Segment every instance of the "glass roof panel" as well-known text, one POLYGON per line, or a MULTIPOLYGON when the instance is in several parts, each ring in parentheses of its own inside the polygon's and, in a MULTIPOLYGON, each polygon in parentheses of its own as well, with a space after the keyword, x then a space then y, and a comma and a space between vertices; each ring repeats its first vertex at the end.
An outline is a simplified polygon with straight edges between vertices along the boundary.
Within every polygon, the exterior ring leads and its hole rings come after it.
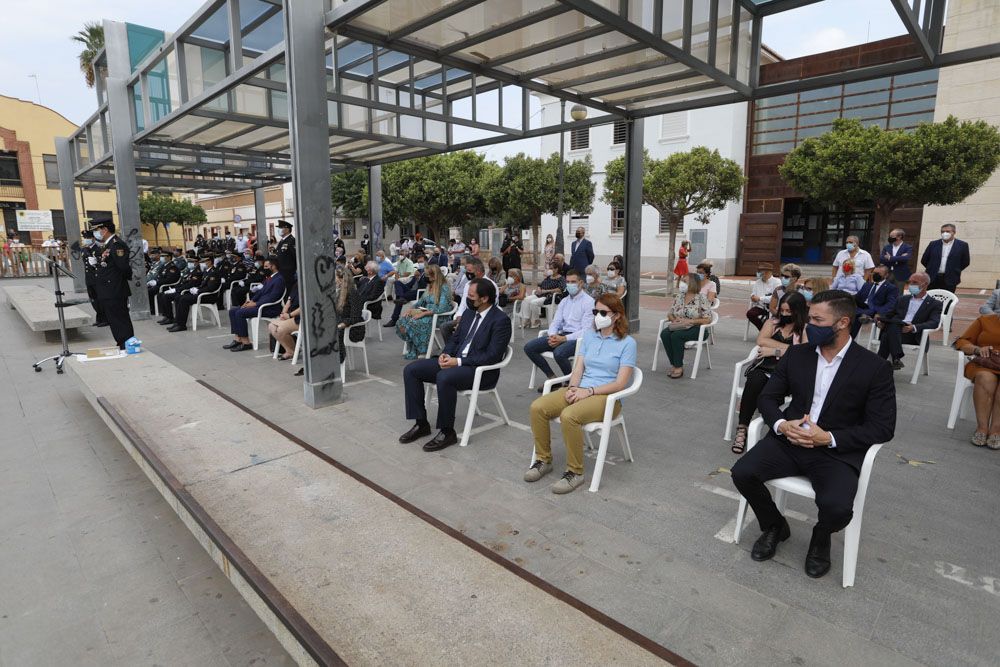
POLYGON ((185 140, 185 143, 194 144, 210 144, 242 131, 255 127, 247 123, 226 120, 217 125, 210 127, 203 131, 185 140))
MULTIPOLYGON (((576 12, 568 12, 536 23, 528 26, 470 46, 457 52, 478 61, 494 60, 529 47, 533 47, 555 39, 579 33, 599 25, 597 21, 576 12)), ((602 37, 607 37, 617 34, 608 32, 602 37)), ((534 62, 551 62, 540 58, 534 62)), ((601 48, 598 42, 594 42, 596 48, 601 48)), ((619 40, 628 38, 618 35, 619 40)))
POLYGON ((519 12, 515 2, 513 10, 510 3, 486 1, 411 34, 414 39, 439 48, 446 47, 493 28, 503 25, 528 13, 546 9, 559 5, 559 3, 542 0, 533 2, 524 3, 519 12))
POLYGON ((221 43, 227 43, 229 39, 229 23, 227 9, 224 3, 204 21, 191 32, 193 36, 221 43))
POLYGON ((269 140, 274 138, 287 136, 288 132, 280 128, 268 127, 261 127, 246 133, 225 142, 218 144, 219 147, 226 148, 241 148, 266 139, 269 140))
POLYGON ((268 19, 261 25, 250 33, 243 36, 243 44, 244 48, 262 52, 266 51, 280 42, 284 39, 284 26, 282 13, 280 11, 268 19))

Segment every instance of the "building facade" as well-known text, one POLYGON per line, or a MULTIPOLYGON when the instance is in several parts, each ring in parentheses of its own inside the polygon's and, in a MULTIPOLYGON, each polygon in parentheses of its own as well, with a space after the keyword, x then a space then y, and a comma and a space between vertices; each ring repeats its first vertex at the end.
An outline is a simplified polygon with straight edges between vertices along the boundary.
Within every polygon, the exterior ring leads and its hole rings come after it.
MULTIPOLYGON (((59 239, 66 239, 65 221, 56 161, 55 137, 68 136, 76 129, 74 124, 53 110, 31 102, 0 95, 0 213, 2 217, 2 236, 8 239, 18 239, 24 243, 38 245, 48 237, 48 232, 18 232, 16 220, 16 210, 47 210, 52 212, 53 226, 52 235, 59 239)), ((77 187, 76 192, 77 204, 81 220, 91 217, 111 216, 116 223, 118 215, 115 194, 112 190, 77 187)))

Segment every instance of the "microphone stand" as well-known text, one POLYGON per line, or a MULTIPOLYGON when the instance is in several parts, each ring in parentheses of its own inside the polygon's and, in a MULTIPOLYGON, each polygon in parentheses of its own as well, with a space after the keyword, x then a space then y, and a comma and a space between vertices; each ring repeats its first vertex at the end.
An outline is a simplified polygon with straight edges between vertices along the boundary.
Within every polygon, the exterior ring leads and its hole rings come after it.
POLYGON ((66 301, 62 299, 64 294, 60 286, 60 273, 65 273, 67 277, 74 278, 71 274, 54 259, 42 256, 50 264, 53 271, 55 286, 56 307, 59 321, 59 328, 62 345, 62 351, 58 354, 41 360, 31 365, 36 372, 41 372, 43 363, 50 361, 55 361, 57 374, 64 374, 63 366, 65 359, 76 354, 70 351, 68 345, 68 337, 63 308, 89 302, 84 300, 66 301))

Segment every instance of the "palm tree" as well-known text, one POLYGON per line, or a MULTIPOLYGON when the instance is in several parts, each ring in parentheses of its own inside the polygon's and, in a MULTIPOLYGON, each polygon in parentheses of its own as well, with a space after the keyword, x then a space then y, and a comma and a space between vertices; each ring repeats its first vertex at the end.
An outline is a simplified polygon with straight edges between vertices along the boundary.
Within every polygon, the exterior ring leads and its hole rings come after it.
POLYGON ((97 22, 87 22, 81 30, 70 39, 85 45, 79 56, 80 69, 84 74, 87 86, 92 88, 95 83, 95 76, 94 61, 99 53, 104 47, 105 42, 102 24, 97 22))

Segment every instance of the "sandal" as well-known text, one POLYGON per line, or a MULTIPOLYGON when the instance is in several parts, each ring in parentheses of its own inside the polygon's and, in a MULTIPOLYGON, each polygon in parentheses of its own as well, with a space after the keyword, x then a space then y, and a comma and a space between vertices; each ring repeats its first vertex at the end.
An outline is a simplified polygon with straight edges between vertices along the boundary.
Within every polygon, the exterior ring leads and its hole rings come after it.
POLYGON ((289 361, 293 358, 291 354, 279 354, 278 359, 282 361, 289 361))
POLYGON ((986 447, 992 450, 1000 450, 1000 434, 993 434, 989 435, 986 443, 986 447))
POLYGON ((747 427, 740 424, 737 428, 733 443, 730 450, 737 455, 744 453, 745 449, 747 433, 747 427))
POLYGON ((683 368, 680 372, 676 372, 672 371, 668 374, 668 378, 673 379, 679 379, 684 377, 684 373, 683 368))
POLYGON ((978 447, 982 447, 986 445, 988 436, 985 432, 981 432, 977 431, 973 435, 971 439, 971 444, 978 447))

